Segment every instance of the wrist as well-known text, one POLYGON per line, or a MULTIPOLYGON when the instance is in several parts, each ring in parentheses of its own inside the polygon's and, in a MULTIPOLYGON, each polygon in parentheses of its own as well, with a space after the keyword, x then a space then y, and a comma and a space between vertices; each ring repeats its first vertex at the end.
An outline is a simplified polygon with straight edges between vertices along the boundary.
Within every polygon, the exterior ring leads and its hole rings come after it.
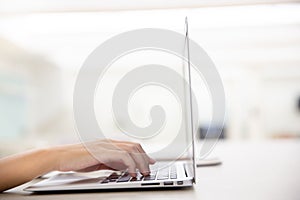
POLYGON ((66 145, 62 146, 58 146, 50 148, 47 150, 45 151, 48 151, 50 156, 50 160, 52 160, 52 171, 70 171, 72 167, 71 167, 67 161, 72 157, 72 152, 73 154, 75 153, 70 150, 71 145, 66 145))
POLYGON ((45 167, 44 166, 45 172, 43 173, 49 173, 47 172, 59 170, 59 152, 58 148, 53 147, 51 148, 45 148, 38 150, 38 153, 41 158, 41 160, 43 160, 45 167))

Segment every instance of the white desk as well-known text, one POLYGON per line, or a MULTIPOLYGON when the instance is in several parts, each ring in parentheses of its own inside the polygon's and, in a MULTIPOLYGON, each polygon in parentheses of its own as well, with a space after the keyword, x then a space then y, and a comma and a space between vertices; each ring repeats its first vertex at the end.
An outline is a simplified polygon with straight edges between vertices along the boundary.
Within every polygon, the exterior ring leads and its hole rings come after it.
POLYGON ((197 199, 201 200, 210 199, 249 199, 253 200, 264 199, 277 200, 300 199, 300 140, 294 141, 278 141, 255 142, 222 142, 218 144, 215 151, 217 155, 222 158, 223 164, 219 166, 197 168, 197 183, 193 188, 180 190, 138 191, 113 191, 99 192, 59 194, 46 194, 48 195, 33 194, 22 191, 24 185, 13 189, 0 195, 0 200, 19 199, 17 200, 30 199, 44 200, 49 199, 53 200, 66 199, 78 200, 101 199, 128 199, 132 200, 137 199, 179 199, 183 200, 188 199, 197 199))

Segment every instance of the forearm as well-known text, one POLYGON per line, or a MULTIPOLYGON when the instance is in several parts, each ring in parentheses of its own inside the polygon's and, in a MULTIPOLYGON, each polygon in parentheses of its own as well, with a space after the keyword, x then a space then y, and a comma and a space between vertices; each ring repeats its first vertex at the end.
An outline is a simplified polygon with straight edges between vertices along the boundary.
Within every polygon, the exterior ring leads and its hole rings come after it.
POLYGON ((51 171, 56 170, 57 166, 57 156, 54 149, 42 149, 40 150, 35 150, 20 154, 7 157, 0 160, 0 192, 4 191, 11 188, 19 185, 29 181, 39 176, 51 171))

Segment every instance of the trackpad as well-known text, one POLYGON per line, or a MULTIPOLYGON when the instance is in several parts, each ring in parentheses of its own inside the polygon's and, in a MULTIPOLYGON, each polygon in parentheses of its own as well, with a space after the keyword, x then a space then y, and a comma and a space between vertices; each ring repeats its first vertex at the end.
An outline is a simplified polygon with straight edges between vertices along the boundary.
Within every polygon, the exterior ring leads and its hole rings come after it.
POLYGON ((108 176, 108 174, 112 173, 112 171, 106 172, 108 171, 98 171, 100 172, 84 173, 75 173, 77 172, 71 173, 60 173, 55 175, 51 177, 41 181, 31 186, 34 187, 40 187, 59 186, 72 184, 91 184, 98 183, 103 180, 108 176))

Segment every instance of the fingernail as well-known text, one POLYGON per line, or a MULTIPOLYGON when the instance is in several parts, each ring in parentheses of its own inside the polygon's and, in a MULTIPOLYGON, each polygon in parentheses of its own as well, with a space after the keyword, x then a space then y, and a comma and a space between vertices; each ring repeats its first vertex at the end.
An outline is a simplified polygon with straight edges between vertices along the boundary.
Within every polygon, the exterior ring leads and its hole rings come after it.
POLYGON ((133 177, 136 177, 136 173, 131 173, 129 174, 133 177))
POLYGON ((143 172, 143 174, 142 172, 143 176, 147 176, 151 173, 147 172, 143 172))

